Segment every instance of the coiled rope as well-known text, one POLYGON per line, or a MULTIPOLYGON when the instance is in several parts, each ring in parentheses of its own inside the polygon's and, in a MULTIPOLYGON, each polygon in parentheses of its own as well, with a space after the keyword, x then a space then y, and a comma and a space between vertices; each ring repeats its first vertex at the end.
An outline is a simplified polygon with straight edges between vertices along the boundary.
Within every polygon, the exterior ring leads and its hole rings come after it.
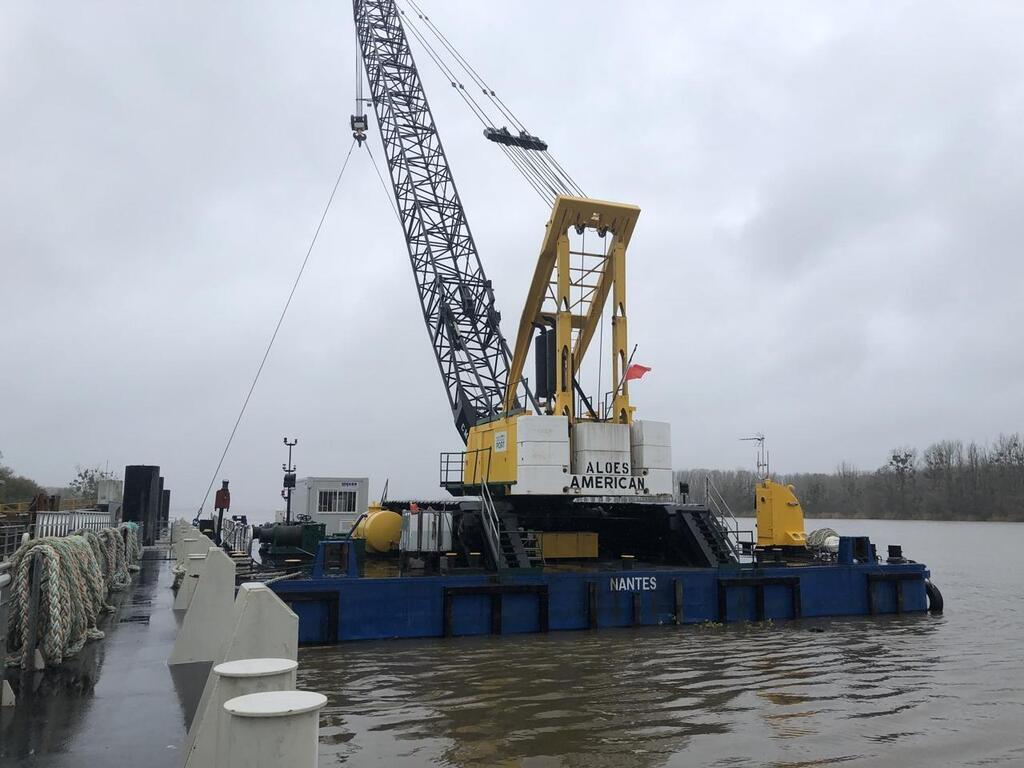
POLYGON ((123 590, 131 584, 130 567, 138 571, 137 561, 140 555, 136 529, 129 530, 127 547, 120 528, 106 528, 99 531, 81 531, 65 537, 50 537, 31 540, 22 545, 11 558, 11 572, 13 587, 8 628, 9 645, 13 651, 10 662, 28 666, 31 648, 38 647, 47 666, 54 666, 80 651, 88 640, 102 638, 105 634, 98 629, 97 622, 102 614, 114 610, 106 601, 110 592, 123 590), (32 569, 37 554, 40 562, 39 585, 40 589, 35 642, 29 642, 32 569))
POLYGON ((818 549, 823 547, 827 538, 840 536, 834 529, 825 527, 815 530, 806 536, 806 547, 813 549, 818 549))
POLYGON ((119 525, 119 530, 127 530, 127 534, 125 538, 127 542, 126 558, 128 565, 128 570, 132 572, 137 572, 141 569, 138 564, 141 559, 141 547, 138 534, 138 525, 133 522, 126 522, 119 525))

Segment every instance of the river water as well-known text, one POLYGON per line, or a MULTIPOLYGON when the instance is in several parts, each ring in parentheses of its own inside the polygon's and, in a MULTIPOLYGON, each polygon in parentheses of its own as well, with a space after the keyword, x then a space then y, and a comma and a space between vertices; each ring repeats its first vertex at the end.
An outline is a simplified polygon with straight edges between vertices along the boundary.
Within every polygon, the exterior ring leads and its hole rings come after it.
POLYGON ((946 614, 776 623, 768 626, 660 627, 537 635, 359 643, 300 651, 299 685, 330 696, 321 721, 321 766, 615 766, 855 766, 1024 765, 1024 524, 861 521, 813 521, 849 534, 868 534, 883 553, 886 544, 903 543, 905 556, 927 563, 945 598, 946 614))

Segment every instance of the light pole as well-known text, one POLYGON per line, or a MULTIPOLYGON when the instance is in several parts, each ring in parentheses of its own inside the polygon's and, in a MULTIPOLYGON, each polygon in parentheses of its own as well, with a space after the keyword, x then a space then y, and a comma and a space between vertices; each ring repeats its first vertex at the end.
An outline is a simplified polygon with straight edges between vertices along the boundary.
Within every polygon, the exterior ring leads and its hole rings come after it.
POLYGON ((284 489, 283 493, 286 499, 286 518, 285 523, 290 525, 291 519, 291 505, 292 493, 296 483, 296 476, 295 472, 296 468, 292 463, 292 449, 297 443, 297 439, 289 440, 286 436, 283 441, 288 448, 288 463, 282 466, 284 473, 284 489))

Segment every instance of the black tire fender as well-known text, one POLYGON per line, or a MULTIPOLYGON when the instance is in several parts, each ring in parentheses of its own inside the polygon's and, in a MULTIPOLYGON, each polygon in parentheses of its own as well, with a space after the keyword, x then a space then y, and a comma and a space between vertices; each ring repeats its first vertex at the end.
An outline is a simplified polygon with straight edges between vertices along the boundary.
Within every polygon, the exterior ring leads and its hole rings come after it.
POLYGON ((928 611, 931 613, 943 613, 944 602, 942 595, 938 588, 932 583, 930 579, 925 579, 925 586, 928 603, 928 611))

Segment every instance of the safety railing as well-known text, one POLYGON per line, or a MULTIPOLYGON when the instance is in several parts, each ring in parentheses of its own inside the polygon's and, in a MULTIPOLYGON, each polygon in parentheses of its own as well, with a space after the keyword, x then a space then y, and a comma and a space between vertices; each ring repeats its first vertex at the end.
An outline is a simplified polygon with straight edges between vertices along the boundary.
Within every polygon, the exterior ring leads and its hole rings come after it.
POLYGON ((501 526, 488 485, 485 481, 481 486, 480 500, 481 504, 481 518, 486 539, 493 561, 499 570, 504 566, 504 555, 500 536, 501 526))
POLYGON ((7 656, 7 636, 9 628, 8 613, 8 605, 10 598, 12 577, 9 568, 9 563, 0 558, 0 687, 4 682, 4 672, 7 656))
POLYGON ((0 523, 0 561, 7 559, 15 552, 20 545, 23 535, 30 531, 30 526, 26 523, 6 524, 0 523))
POLYGON ((468 465, 474 481, 479 481, 481 509, 481 518, 485 541, 493 561, 499 569, 504 566, 504 560, 500 534, 501 526, 489 487, 490 447, 470 451, 441 453, 440 478, 442 487, 461 487, 465 485, 465 472, 468 465))
POLYGON ((247 554, 251 553, 252 543, 252 527, 239 521, 224 518, 221 532, 222 542, 235 552, 243 552, 247 554))
POLYGON ((753 531, 741 528, 739 520, 735 516, 724 498, 712 481, 710 477, 706 475, 704 479, 704 502, 724 532, 726 541, 737 562, 749 561, 753 559, 754 543, 753 531))
POLYGON ((546 565, 541 542, 542 531, 521 529, 518 531, 522 541, 523 550, 531 564, 535 564, 546 565))
POLYGON ((461 485, 463 482, 464 472, 465 452, 442 452, 440 455, 439 470, 439 483, 441 487, 447 487, 453 485, 461 485))
POLYGON ((33 538, 54 537, 66 536, 79 529, 98 530, 116 525, 113 513, 109 511, 89 510, 72 510, 70 511, 41 511, 35 513, 35 522, 33 528, 33 538))
POLYGON ((467 451, 455 452, 444 452, 440 454, 440 467, 439 478, 441 487, 450 488, 477 484, 482 476, 485 483, 489 474, 491 447, 467 451), (467 483, 466 476, 467 468, 473 481, 467 483))

